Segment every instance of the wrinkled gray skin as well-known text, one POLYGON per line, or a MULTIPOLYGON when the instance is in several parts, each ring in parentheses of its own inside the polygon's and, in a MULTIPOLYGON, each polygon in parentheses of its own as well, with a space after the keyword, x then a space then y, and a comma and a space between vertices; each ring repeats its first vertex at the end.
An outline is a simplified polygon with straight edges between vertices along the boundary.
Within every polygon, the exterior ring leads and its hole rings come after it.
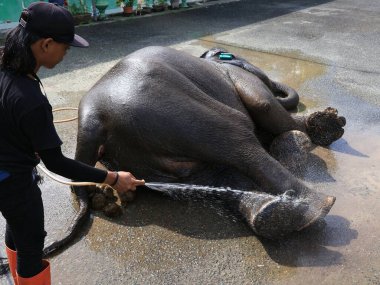
MULTIPOLYGON (((271 238, 277 238, 293 231, 302 229, 328 213, 336 198, 317 193, 307 187, 268 153, 266 149, 274 137, 292 130, 308 133, 308 125, 317 124, 308 117, 292 117, 285 108, 295 108, 298 102, 298 95, 294 90, 282 84, 273 82, 260 70, 239 58, 224 63, 218 60, 220 49, 212 49, 199 58, 165 47, 147 47, 128 55, 101 78, 82 100, 80 104, 76 159, 90 165, 95 165, 96 161, 102 161, 109 169, 130 171, 138 178, 144 179, 148 182, 166 182, 229 187, 242 190, 255 190, 249 196, 239 195, 238 208, 256 234, 271 238)), ((343 135, 344 117, 338 117, 335 109, 330 108, 326 126, 337 126, 334 130, 317 126, 313 142, 318 142, 318 137, 322 138, 326 146, 343 135)), ((76 220, 67 237, 46 249, 46 253, 58 248, 70 239, 88 213, 86 190, 82 188, 74 188, 81 202, 81 209, 76 220)), ((323 117, 325 112, 319 112, 323 117)))

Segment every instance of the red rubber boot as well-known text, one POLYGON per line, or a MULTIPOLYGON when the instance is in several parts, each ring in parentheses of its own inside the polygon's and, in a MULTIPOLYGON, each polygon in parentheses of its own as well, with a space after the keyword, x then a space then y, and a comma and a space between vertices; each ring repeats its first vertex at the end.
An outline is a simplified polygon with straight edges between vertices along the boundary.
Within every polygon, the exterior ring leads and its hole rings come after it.
POLYGON ((14 282, 15 285, 18 285, 17 278, 16 270, 17 264, 17 252, 11 249, 6 246, 6 252, 8 260, 10 271, 13 278, 14 282))
POLYGON ((51 285, 50 263, 46 260, 43 260, 43 270, 39 273, 33 277, 25 278, 18 276, 17 277, 18 282, 17 285, 51 285))

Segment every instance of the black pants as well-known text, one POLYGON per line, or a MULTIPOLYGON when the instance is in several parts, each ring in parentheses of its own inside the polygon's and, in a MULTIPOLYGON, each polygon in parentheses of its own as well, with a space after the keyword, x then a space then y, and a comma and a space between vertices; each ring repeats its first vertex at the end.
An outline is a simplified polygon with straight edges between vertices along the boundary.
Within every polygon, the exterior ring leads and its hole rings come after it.
POLYGON ((17 251, 17 272, 22 277, 31 277, 39 273, 42 269, 42 260, 44 241, 46 234, 44 227, 44 214, 43 205, 41 197, 41 192, 36 182, 31 173, 13 175, 0 183, 0 210, 6 221, 5 243, 9 248, 17 251))

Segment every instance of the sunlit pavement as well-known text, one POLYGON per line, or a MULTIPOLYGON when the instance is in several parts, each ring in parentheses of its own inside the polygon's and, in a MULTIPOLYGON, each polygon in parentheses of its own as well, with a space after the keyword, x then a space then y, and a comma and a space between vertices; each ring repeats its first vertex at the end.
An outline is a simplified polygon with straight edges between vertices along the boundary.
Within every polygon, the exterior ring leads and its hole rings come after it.
MULTIPOLYGON (((154 193, 139 192, 136 200, 128 206, 123 217, 112 221, 96 211, 76 242, 51 259, 53 284, 376 284, 380 284, 380 225, 377 218, 380 208, 380 139, 379 121, 380 65, 380 4, 375 1, 305 1, 257 1, 211 2, 211 6, 150 17, 122 18, 112 21, 79 27, 77 32, 92 43, 89 49, 71 49, 64 61, 54 70, 42 72, 44 86, 53 107, 77 106, 81 97, 103 74, 121 58, 134 50, 150 45, 166 45, 199 56, 209 47, 220 46, 244 57, 264 70, 272 79, 286 83, 296 89, 301 95, 300 112, 306 114, 332 106, 348 119, 344 137, 329 148, 314 148, 302 179, 311 187, 337 197, 337 201, 324 223, 279 241, 259 240, 243 222, 235 221, 215 210, 193 203, 175 202, 154 193)), ((76 204, 68 188, 46 178, 42 189, 46 212, 47 244, 60 237, 67 228, 76 210, 76 204)), ((76 122, 56 125, 64 144, 63 150, 70 157, 74 156, 76 136, 76 122)), ((11 284, 9 275, 0 279, 1 284, 11 284)), ((56 117, 72 117, 75 113, 63 112, 56 117)))

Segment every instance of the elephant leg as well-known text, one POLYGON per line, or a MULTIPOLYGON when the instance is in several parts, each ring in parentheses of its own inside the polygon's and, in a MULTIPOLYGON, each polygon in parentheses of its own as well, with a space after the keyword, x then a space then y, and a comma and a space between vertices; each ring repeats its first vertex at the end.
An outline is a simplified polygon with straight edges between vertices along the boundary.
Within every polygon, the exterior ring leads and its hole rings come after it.
POLYGON ((164 194, 176 200, 197 202, 207 206, 214 206, 216 205, 225 207, 229 214, 242 218, 246 221, 252 230, 259 236, 271 239, 278 239, 283 237, 292 232, 301 230, 310 225, 316 220, 325 216, 330 208, 328 207, 312 208, 309 201, 295 196, 293 191, 288 191, 281 195, 273 195, 256 191, 242 191, 235 188, 212 187, 199 185, 194 185, 171 183, 167 184, 157 183, 148 183, 148 187, 164 194))
MULTIPOLYGON (((186 133, 177 132, 168 134, 166 137, 162 136, 158 140, 164 144, 168 138, 182 142, 183 150, 184 153, 193 154, 192 158, 198 160, 218 165, 225 165, 238 170, 243 174, 253 180, 262 191, 275 196, 281 195, 290 190, 294 191, 294 199, 286 200, 277 200, 270 204, 278 215, 286 214, 286 209, 294 207, 297 208, 297 201, 302 200, 304 205, 302 217, 306 217, 305 220, 297 222, 295 228, 301 228, 308 225, 328 212, 334 203, 335 198, 317 192, 309 188, 296 177, 269 154, 262 146, 255 135, 252 123, 248 117, 231 113, 230 116, 225 116, 226 112, 222 110, 217 114, 218 110, 214 109, 193 118, 192 124, 202 126, 202 122, 207 122, 213 126, 211 133, 209 128, 199 128, 196 132, 186 133)), ((256 211, 263 213, 261 220, 268 219, 271 215, 267 211, 261 212, 261 207, 256 211)))
MULTIPOLYGON (((224 165, 233 167, 256 182, 260 188, 264 191, 275 194, 281 194, 288 190, 295 190, 297 193, 308 192, 307 187, 295 177, 265 150, 255 135, 254 126, 248 116, 243 116, 238 112, 232 112, 226 117, 228 110, 220 109, 209 109, 204 113, 191 119, 193 125, 206 127, 198 128, 193 132, 189 132, 190 129, 181 129, 171 130, 166 133, 156 133, 156 139, 164 145, 176 140, 181 147, 181 152, 188 155, 191 154, 193 159, 219 165, 224 165), (213 126, 212 131, 206 126, 208 125, 213 126), (207 125, 203 123, 208 121, 207 125)), ((186 123, 178 123, 178 125, 186 125, 186 123)))
POLYGON ((283 133, 293 130, 301 131, 308 134, 314 144, 323 146, 327 146, 341 137, 344 132, 343 128, 346 123, 345 117, 339 116, 336 109, 330 107, 322 111, 315 112, 308 116, 292 116, 278 101, 267 85, 258 78, 239 69, 233 66, 229 68, 229 76, 233 81, 241 99, 251 116, 253 120, 259 129, 272 135, 277 136, 283 133))
POLYGON ((307 227, 327 214, 335 200, 333 197, 329 197, 325 200, 325 204, 320 207, 313 207, 307 199, 298 198, 293 196, 293 191, 288 191, 281 195, 274 196, 264 193, 250 192, 246 192, 239 197, 238 204, 239 211, 249 225, 257 235, 271 239, 277 239, 285 236, 294 231, 299 231, 307 227))
POLYGON ((105 133, 102 129, 102 123, 93 120, 91 124, 83 124, 84 125, 79 124, 79 127, 77 137, 77 143, 75 156, 75 160, 85 163, 91 166, 94 166, 96 162, 100 159, 103 153, 103 150, 105 138, 105 133), (89 127, 85 126, 89 125, 89 127))
POLYGON ((236 162, 229 157, 231 163, 241 171, 253 179, 266 193, 265 199, 259 195, 252 196, 248 194, 242 197, 240 205, 240 212, 244 214, 247 221, 254 231, 259 235, 272 238, 284 235, 291 231, 300 230, 310 225, 319 219, 324 217, 329 212, 335 201, 335 197, 329 196, 315 191, 309 188, 292 174, 292 173, 273 158, 262 148, 258 144, 252 145, 249 150, 251 154, 247 154, 247 145, 239 144, 241 160, 236 162))

